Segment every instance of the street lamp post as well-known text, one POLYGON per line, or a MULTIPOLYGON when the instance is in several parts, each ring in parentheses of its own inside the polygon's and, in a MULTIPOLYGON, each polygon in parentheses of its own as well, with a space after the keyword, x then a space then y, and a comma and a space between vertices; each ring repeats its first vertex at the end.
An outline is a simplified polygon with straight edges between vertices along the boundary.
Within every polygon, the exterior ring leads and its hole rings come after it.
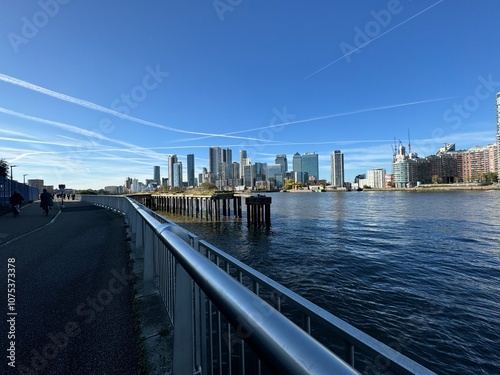
POLYGON ((13 168, 18 166, 16 165, 10 165, 11 175, 10 191, 10 195, 14 194, 13 193, 13 168))
POLYGON ((29 190, 27 184, 26 186, 25 177, 29 174, 23 174, 23 187, 24 191, 23 196, 24 198, 30 200, 30 197, 28 197, 29 190))

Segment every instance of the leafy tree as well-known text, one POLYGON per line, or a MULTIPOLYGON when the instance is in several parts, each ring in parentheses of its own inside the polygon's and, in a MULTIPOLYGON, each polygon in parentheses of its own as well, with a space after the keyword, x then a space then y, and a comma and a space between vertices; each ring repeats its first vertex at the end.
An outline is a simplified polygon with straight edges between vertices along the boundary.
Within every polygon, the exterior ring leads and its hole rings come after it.
POLYGON ((216 186, 211 182, 206 181, 208 182, 204 182, 201 184, 201 188, 207 190, 215 190, 216 186))
POLYGON ((4 159, 0 159, 0 177, 7 177, 8 175, 8 164, 4 159))

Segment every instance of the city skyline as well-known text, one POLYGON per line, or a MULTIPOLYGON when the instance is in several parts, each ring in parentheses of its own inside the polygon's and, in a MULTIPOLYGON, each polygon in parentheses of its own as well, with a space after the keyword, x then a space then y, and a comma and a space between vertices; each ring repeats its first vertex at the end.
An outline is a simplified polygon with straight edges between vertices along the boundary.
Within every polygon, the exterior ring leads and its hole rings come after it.
POLYGON ((410 132, 412 151, 423 157, 434 153, 446 143, 455 143, 460 150, 493 143, 498 137, 496 93, 500 91, 500 70, 495 43, 496 15, 500 8, 498 1, 486 0, 479 6, 473 2, 391 0, 354 4, 349 1, 275 4, 257 5, 245 2, 217 8, 218 1, 196 4, 151 2, 145 4, 92 1, 85 3, 44 0, 38 2, 6 4, 0 18, 0 47, 4 54, 0 69, 0 157, 15 166, 13 179, 42 179, 49 185, 99 189, 108 185, 122 185, 125 178, 152 179, 153 166, 160 166, 164 178, 169 156, 175 154, 184 167, 183 180, 187 182, 188 155, 194 155, 195 177, 209 164, 208 148, 233 149, 233 161, 244 148, 252 161, 273 164, 277 154, 286 154, 290 165, 295 153, 315 152, 319 158, 319 179, 331 180, 331 152, 343 150, 345 181, 353 181, 356 175, 378 167, 391 171, 393 143, 401 141, 406 146, 410 132))

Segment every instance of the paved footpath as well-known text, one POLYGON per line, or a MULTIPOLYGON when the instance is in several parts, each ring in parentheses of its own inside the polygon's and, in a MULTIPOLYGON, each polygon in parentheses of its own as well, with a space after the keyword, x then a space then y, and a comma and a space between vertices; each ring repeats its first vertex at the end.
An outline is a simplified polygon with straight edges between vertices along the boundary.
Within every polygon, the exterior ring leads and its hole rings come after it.
POLYGON ((0 374, 137 374, 139 359, 135 318, 132 305, 134 294, 131 275, 127 267, 129 256, 127 252, 126 232, 123 218, 107 210, 80 201, 66 201, 63 210, 56 204, 48 217, 44 216, 37 202, 22 208, 20 217, 15 218, 10 214, 0 216, 0 356, 0 374))

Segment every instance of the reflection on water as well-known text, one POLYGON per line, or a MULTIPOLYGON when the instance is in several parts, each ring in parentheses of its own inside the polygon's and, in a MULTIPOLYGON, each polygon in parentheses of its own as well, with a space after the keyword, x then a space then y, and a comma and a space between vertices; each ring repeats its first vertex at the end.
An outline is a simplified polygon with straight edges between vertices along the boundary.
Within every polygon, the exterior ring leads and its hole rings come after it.
POLYGON ((168 217, 187 229, 350 323, 387 344, 398 343, 405 353, 436 372, 445 374, 486 373, 500 373, 500 362, 496 347, 500 339, 500 298, 498 282, 500 275, 500 192, 364 192, 310 194, 272 193, 271 218, 272 226, 269 231, 247 227, 245 212, 242 220, 226 219, 219 222, 209 222, 201 220, 187 221, 178 217, 168 217))

